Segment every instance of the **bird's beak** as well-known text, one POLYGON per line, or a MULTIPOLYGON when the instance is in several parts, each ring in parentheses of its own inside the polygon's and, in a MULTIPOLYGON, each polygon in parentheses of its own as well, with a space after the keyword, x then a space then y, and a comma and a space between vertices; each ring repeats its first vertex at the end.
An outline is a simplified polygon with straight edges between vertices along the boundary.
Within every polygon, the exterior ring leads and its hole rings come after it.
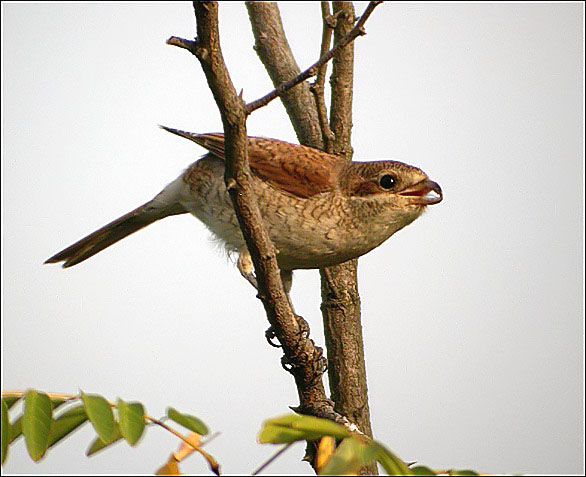
POLYGON ((411 200, 411 204, 420 205, 432 205, 441 202, 443 198, 441 187, 435 182, 428 179, 425 179, 401 191, 398 195, 410 198, 411 200))

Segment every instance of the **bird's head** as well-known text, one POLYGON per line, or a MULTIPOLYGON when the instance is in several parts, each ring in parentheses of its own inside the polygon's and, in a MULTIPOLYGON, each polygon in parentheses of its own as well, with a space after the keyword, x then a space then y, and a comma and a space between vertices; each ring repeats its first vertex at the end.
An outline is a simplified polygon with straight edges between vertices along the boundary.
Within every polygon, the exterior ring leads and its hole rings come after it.
POLYGON ((416 219, 428 206, 441 202, 443 197, 441 187, 429 178, 423 171, 417 168, 400 162, 387 160, 370 162, 350 162, 340 174, 340 185, 343 193, 349 200, 351 206, 359 218, 368 221, 391 227, 393 233, 416 219))

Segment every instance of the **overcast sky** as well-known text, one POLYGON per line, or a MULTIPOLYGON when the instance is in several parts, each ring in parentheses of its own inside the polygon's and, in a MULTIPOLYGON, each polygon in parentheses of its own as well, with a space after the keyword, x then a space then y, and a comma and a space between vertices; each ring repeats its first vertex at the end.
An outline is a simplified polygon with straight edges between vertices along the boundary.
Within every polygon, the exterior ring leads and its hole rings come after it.
MULTIPOLYGON (((437 468, 470 468, 489 473, 584 473, 584 391, 584 306, 583 3, 399 4, 389 2, 378 7, 366 25, 368 35, 356 40, 353 146, 356 160, 395 159, 420 167, 444 188, 444 201, 359 261, 359 272, 369 392, 374 435, 402 458, 437 468)), ((292 377, 281 369, 279 351, 265 343, 266 318, 252 288, 215 246, 203 224, 187 215, 162 220, 70 270, 41 264, 47 257, 153 197, 205 151, 156 127, 161 124, 202 133, 222 130, 220 118, 197 60, 185 51, 164 45, 170 35, 192 37, 196 27, 190 3, 140 4, 22 4, 2 2, 2 389, 35 389, 74 393, 79 390, 143 402, 151 415, 162 416, 167 405, 198 415, 219 435, 208 447, 227 473, 249 473, 276 450, 254 442, 263 419, 284 413, 298 402, 292 377)), ((4 470, 8 473, 153 473, 178 445, 169 433, 151 428, 135 450, 124 443, 89 459, 83 454, 94 434, 88 425, 36 464, 27 456, 23 440, 11 448, 4 470)), ((244 4, 226 3, 220 7, 222 47, 235 86, 250 102, 272 87, 252 48, 253 41, 244 4)), ((303 68, 317 60, 321 31, 319 3, 281 5, 285 29, 298 62, 303 68)), ((295 272, 293 299, 297 311, 309 321, 313 339, 323 347, 318 271, 295 272)), ((248 133, 296 142, 295 135, 278 100, 249 118, 248 133)), ((270 473, 313 473, 300 459, 305 446, 299 443, 270 467, 270 473)), ((200 456, 191 456, 183 465, 184 472, 208 472, 200 456)))

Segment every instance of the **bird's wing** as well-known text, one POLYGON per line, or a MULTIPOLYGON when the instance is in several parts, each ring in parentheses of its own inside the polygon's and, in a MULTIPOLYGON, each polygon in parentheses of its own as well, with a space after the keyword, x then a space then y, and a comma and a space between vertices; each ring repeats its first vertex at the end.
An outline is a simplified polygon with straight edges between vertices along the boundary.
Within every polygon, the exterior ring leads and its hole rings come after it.
MULTIPOLYGON (((249 137, 248 148, 250 168, 255 175, 280 190, 298 197, 307 198, 335 189, 339 172, 343 164, 342 159, 319 150, 305 146, 297 145, 278 140, 258 137, 249 137)), ((165 130, 191 140, 209 151, 218 157, 224 160, 224 135, 220 133, 196 134, 160 126, 165 130)))

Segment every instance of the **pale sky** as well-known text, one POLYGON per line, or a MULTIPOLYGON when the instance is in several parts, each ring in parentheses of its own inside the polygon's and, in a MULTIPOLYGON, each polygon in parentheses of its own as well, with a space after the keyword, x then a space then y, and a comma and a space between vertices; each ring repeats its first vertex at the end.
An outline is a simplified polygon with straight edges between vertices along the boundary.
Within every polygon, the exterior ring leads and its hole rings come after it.
MULTIPOLYGON (((436 468, 469 468, 488 473, 584 473, 584 157, 583 150, 584 8, 582 3, 418 4, 389 2, 378 7, 366 25, 367 35, 356 40, 353 146, 356 160, 395 159, 420 167, 444 189, 444 201, 359 261, 359 274, 371 414, 375 437, 404 459, 436 468)), ((263 335, 268 323, 254 291, 211 240, 199 220, 187 215, 164 219, 70 270, 42 264, 46 258, 153 197, 205 151, 156 127, 160 124, 201 133, 221 131, 221 121, 197 60, 185 51, 164 44, 169 35, 193 37, 196 25, 190 3, 23 4, 2 2, 2 389, 27 389, 75 393, 79 390, 144 402, 149 415, 162 416, 167 405, 196 415, 221 434, 207 448, 227 473, 250 473, 277 449, 254 442, 262 421, 298 404, 293 378, 281 369, 279 350, 268 346, 263 335)), ((95 432, 87 425, 36 464, 27 455, 23 440, 11 448, 3 473, 153 473, 177 447, 177 440, 162 430, 150 429, 134 450, 124 442, 90 459, 83 455, 95 432)), ((252 48, 253 41, 244 4, 226 3, 220 7, 222 47, 235 86, 248 102, 268 92, 272 86, 252 48)), ((298 63, 304 68, 317 60, 321 30, 319 3, 281 5, 285 29, 298 63)), ((295 272, 293 299, 297 311, 309 321, 313 340, 323 347, 318 271, 295 272)), ((297 142, 280 102, 275 101, 249 118, 248 133, 297 142)), ((302 458, 304 445, 299 443, 268 468, 266 472, 313 474, 302 458)), ((208 473, 203 460, 193 455, 181 466, 185 473, 208 473)))

